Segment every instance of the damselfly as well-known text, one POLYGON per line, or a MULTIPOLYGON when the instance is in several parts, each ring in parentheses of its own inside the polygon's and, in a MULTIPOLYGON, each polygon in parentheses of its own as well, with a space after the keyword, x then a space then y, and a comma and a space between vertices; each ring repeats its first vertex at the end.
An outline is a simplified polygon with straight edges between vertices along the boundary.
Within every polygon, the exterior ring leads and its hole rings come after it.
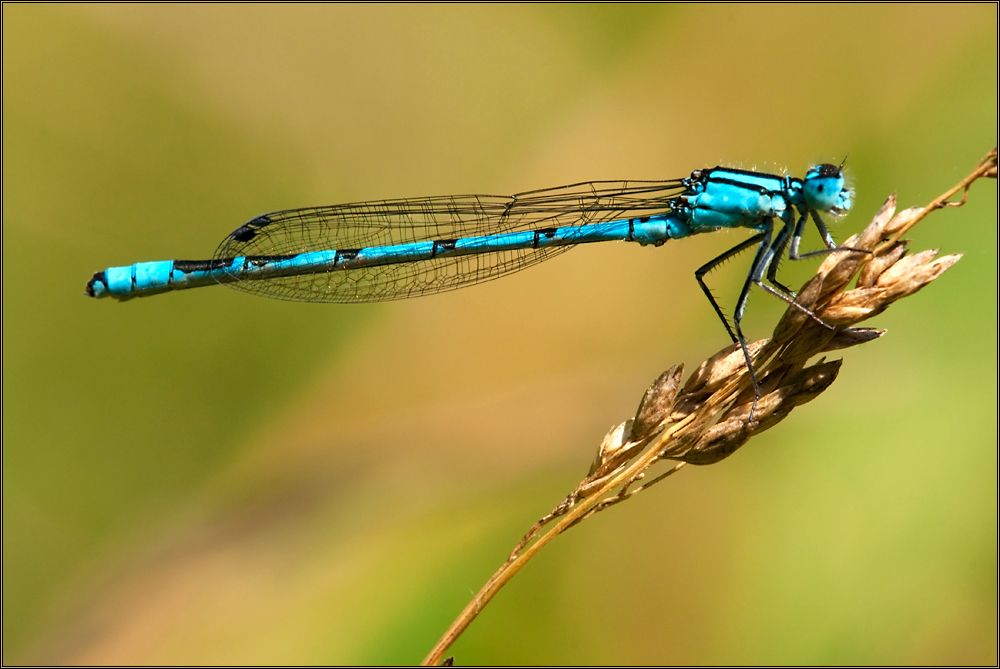
POLYGON ((778 261, 787 247, 789 259, 800 259, 837 249, 820 214, 842 215, 851 208, 853 193, 845 184, 841 166, 823 164, 809 169, 803 179, 721 167, 694 171, 688 178, 668 181, 596 181, 508 196, 468 195, 389 200, 278 211, 256 217, 227 236, 210 259, 145 262, 98 271, 87 284, 86 295, 120 300, 221 283, 245 292, 286 300, 344 303, 393 300, 441 292, 494 279, 545 260, 577 244, 605 241, 623 241, 659 246, 669 240, 727 228, 745 227, 754 232, 753 236, 701 266, 694 275, 732 339, 741 345, 759 399, 759 387, 741 325, 751 284, 794 305, 794 293, 777 280, 778 261), (732 326, 704 281, 705 275, 728 259, 756 245, 757 250, 734 310, 732 326), (813 220, 827 248, 800 255, 799 244, 808 217, 813 220), (776 218, 783 226, 774 234, 776 218))

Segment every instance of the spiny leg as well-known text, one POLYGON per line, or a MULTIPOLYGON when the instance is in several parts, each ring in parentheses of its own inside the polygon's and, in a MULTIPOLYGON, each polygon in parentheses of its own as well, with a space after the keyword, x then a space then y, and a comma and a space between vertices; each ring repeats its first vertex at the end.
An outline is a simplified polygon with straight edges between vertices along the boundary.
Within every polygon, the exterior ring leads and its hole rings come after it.
MULTIPOLYGON (((790 237, 792 227, 789 223, 785 223, 782 227, 771 246, 774 251, 773 256, 768 263, 767 278, 770 283, 786 294, 794 299, 796 297, 796 293, 777 280, 777 271, 790 237)), ((796 233, 800 232, 800 229, 804 222, 803 216, 795 227, 796 233)))
MULTIPOLYGON (((752 365, 746 340, 741 328, 741 322, 749 295, 750 287, 755 284, 767 292, 783 300, 803 312, 821 325, 832 330, 833 327, 821 320, 814 312, 795 301, 794 296, 787 295, 764 283, 763 279, 766 270, 769 280, 773 281, 775 260, 778 255, 782 253, 787 242, 790 226, 786 223, 773 242, 769 242, 773 231, 773 219, 768 219, 765 223, 765 229, 752 239, 761 238, 761 243, 745 282, 734 312, 734 322, 740 345, 743 350, 755 392, 755 398, 747 421, 753 423, 753 416, 760 397, 760 387, 752 365)), ((796 231, 804 220, 803 216, 796 231)))
MULTIPOLYGON (((832 329, 832 327, 823 322, 817 315, 796 301, 796 294, 776 280, 777 264, 787 242, 790 225, 786 222, 772 243, 768 245, 762 245, 748 275, 748 282, 737 306, 741 318, 749 290, 749 282, 754 283, 770 294, 775 296, 803 312, 825 327, 832 329), (769 281, 777 285, 779 290, 762 282, 766 270, 769 281)), ((773 228, 773 219, 768 219, 765 225, 765 231, 761 233, 769 239, 773 228)), ((797 235, 804 221, 804 216, 795 227, 797 235)))
POLYGON ((800 254, 798 250, 807 214, 804 212, 796 227, 789 251, 789 258, 794 261, 827 254, 838 251, 851 251, 871 254, 869 250, 850 247, 838 246, 830 234, 824 222, 817 211, 810 209, 808 213, 812 218, 827 248, 811 252, 800 254))
MULTIPOLYGON (((775 296, 801 311, 821 325, 832 330, 833 326, 826 323, 811 310, 797 302, 795 293, 786 289, 785 293, 763 282, 763 277, 766 269, 768 279, 782 288, 786 288, 772 278, 776 272, 773 268, 775 264, 776 254, 780 242, 781 232, 774 243, 761 254, 760 252, 755 260, 747 280, 758 286, 770 294, 775 296)), ((741 295, 741 303, 737 307, 745 306, 745 296, 741 295)), ((773 222, 769 221, 768 226, 768 235, 773 227, 773 222)), ((782 231, 787 230, 787 225, 782 231)))
POLYGON ((759 280, 775 250, 770 244, 774 223, 768 219, 764 230, 718 256, 699 268, 695 273, 696 279, 734 342, 739 344, 743 352, 754 389, 755 397, 748 420, 752 422, 755 409, 760 396, 760 387, 753 366, 747 343, 740 327, 740 322, 744 313, 751 284, 759 280), (727 260, 758 243, 758 249, 743 287, 734 314, 735 334, 722 310, 709 289, 703 278, 706 274, 727 260))
POLYGON ((696 270, 695 277, 719 317, 734 343, 739 342, 721 308, 703 279, 706 274, 724 262, 764 239, 763 232, 748 239, 713 259, 696 270))
MULTIPOLYGON (((790 260, 799 260, 816 256, 825 255, 837 251, 850 251, 871 253, 863 249, 837 246, 821 218, 815 210, 810 210, 801 214, 796 224, 791 239, 791 243, 788 254, 790 260), (799 255, 798 250, 807 217, 811 214, 819 232, 828 248, 799 255)), ((765 259, 768 281, 780 290, 775 289, 763 283, 759 274, 754 282, 768 292, 780 298, 799 309, 825 327, 834 329, 810 310, 795 302, 796 294, 777 280, 778 263, 784 251, 784 246, 788 239, 788 231, 791 227, 786 223, 779 233, 771 247, 773 254, 765 259)))
MULTIPOLYGON (((788 253, 789 260, 799 260, 818 255, 823 255, 838 250, 827 229, 820 219, 817 225, 821 235, 829 248, 800 255, 798 249, 807 219, 811 210, 803 210, 794 227, 794 231, 791 236, 791 243, 788 253)), ((794 298, 796 294, 777 280, 778 262, 771 262, 768 267, 767 276, 768 281, 794 298)), ((786 223, 780 232, 773 245, 776 250, 775 257, 780 261, 784 251, 784 244, 787 243, 790 226, 786 223)))
POLYGON ((771 237, 773 230, 773 219, 767 219, 764 224, 764 230, 759 234, 752 237, 750 241, 760 240, 760 244, 742 289, 734 311, 734 323, 739 343, 742 349, 754 389, 755 396, 747 422, 752 424, 755 410, 761 395, 759 383, 754 370, 746 339, 742 332, 741 322, 746 306, 751 286, 755 283, 761 284, 760 278, 773 257, 774 249, 771 243, 771 237))
POLYGON ((785 225, 772 245, 773 220, 767 219, 764 230, 718 256, 696 270, 695 277, 733 341, 741 346, 755 391, 755 397, 748 419, 751 423, 760 395, 760 388, 752 363, 747 343, 740 326, 747 302, 751 285, 756 284, 766 291, 802 311, 822 325, 831 328, 814 313, 796 302, 793 296, 787 295, 764 283, 762 279, 766 270, 770 281, 773 273, 769 269, 777 253, 783 252, 783 248, 787 244, 789 226, 785 225), (724 313, 705 282, 704 276, 727 260, 758 243, 758 249, 743 287, 734 312, 735 334, 724 313))
POLYGON ((830 234, 825 224, 815 210, 811 209, 803 212, 796 226, 789 251, 789 258, 793 260, 798 260, 820 255, 824 255, 839 249, 837 245, 830 234), (804 229, 805 221, 810 214, 826 247, 826 248, 811 252, 799 254, 799 246, 804 229))

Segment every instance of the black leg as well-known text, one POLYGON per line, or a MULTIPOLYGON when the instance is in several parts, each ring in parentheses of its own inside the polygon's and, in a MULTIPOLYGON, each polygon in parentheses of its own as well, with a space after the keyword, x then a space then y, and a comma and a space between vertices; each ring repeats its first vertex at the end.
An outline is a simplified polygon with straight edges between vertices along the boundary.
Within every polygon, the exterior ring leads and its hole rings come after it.
POLYGON ((779 282, 776 275, 791 234, 792 227, 789 223, 785 223, 772 244, 773 255, 768 264, 767 273, 767 278, 769 282, 790 297, 795 298, 797 294, 783 284, 779 282))
MULTIPOLYGON (((750 287, 754 284, 763 285, 760 278, 773 257, 773 249, 771 245, 771 237, 773 230, 773 219, 765 220, 764 231, 747 241, 760 240, 760 244, 736 305, 733 319, 738 341, 742 349, 754 389, 755 396, 747 422, 753 424, 755 410, 761 395, 759 383, 753 367, 746 340, 741 328, 741 322, 749 295, 750 287)), ((772 287, 771 291, 776 293, 772 287)))
POLYGON ((863 253, 870 253, 869 250, 838 246, 830 234, 824 222, 817 211, 813 210, 809 210, 808 214, 811 216, 827 248, 799 255, 798 248, 804 225, 806 214, 803 215, 796 228, 796 233, 793 238, 789 252, 789 258, 793 260, 798 260, 818 256, 826 255, 832 252, 839 251, 853 251, 863 253))
MULTIPOLYGON (((772 246, 762 257, 758 253, 759 262, 755 259, 755 264, 751 269, 751 273, 748 277, 748 282, 752 282, 770 294, 775 296, 801 311, 823 326, 833 330, 833 327, 821 320, 814 312, 798 303, 795 294, 790 291, 782 292, 763 282, 763 276, 766 268, 769 276, 772 272, 767 267, 774 261, 774 247, 772 246)), ((745 300, 741 295, 741 300, 745 300)), ((739 308, 744 305, 738 305, 739 308)))
MULTIPOLYGON (((775 280, 777 265, 788 237, 789 225, 786 223, 775 239, 773 243, 769 245, 762 243, 748 275, 747 282, 744 287, 744 291, 737 306, 738 318, 742 316, 749 290, 750 283, 756 284, 762 289, 805 313, 824 326, 829 327, 812 312, 796 302, 796 294, 775 280), (762 282, 766 271, 769 281, 778 285, 779 290, 762 282)), ((773 227, 773 219, 769 219, 764 230, 760 235, 769 240, 773 227)), ((796 227, 797 233, 801 227, 802 219, 796 227)))
POLYGON ((713 259, 694 272, 696 279, 715 310, 734 343, 738 340, 721 308, 715 299, 702 277, 724 262, 764 239, 763 234, 757 234, 713 259))
MULTIPOLYGON (((751 287, 755 285, 800 310, 822 325, 829 328, 816 314, 796 302, 793 293, 775 279, 777 263, 776 258, 782 254, 789 240, 791 227, 787 222, 772 243, 771 239, 774 227, 773 219, 769 219, 764 222, 762 231, 718 256, 696 270, 695 277, 733 341, 739 344, 743 352, 754 389, 756 395, 747 421, 752 422, 755 409, 760 398, 760 386, 753 367, 746 339, 742 332, 741 325, 751 287), (734 311, 735 332, 704 280, 705 275, 724 262, 754 245, 759 245, 734 311), (762 282, 766 272, 769 281, 778 286, 779 290, 762 282)), ((805 219, 803 215, 795 226, 792 242, 796 247, 805 219)))

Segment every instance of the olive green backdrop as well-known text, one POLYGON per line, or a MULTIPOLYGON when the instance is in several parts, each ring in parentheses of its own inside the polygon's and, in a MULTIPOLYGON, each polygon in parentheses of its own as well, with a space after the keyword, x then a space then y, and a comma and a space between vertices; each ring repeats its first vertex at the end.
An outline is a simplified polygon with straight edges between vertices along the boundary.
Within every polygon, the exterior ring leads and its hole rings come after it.
MULTIPOLYGON (((3 663, 412 663, 419 660, 525 531, 580 480, 607 428, 631 415, 647 383, 674 362, 696 364, 728 341, 691 275, 696 267, 745 237, 737 231, 648 249, 621 244, 581 248, 509 279, 445 295, 369 307, 275 303, 216 287, 122 304, 83 298, 84 283, 97 269, 144 260, 208 257, 225 234, 258 213, 290 207, 445 193, 508 193, 592 179, 673 178, 715 164, 791 171, 845 158, 858 197, 854 212, 833 230, 839 240, 860 229, 893 190, 903 206, 923 204, 964 176, 997 139, 997 6, 470 6, 3 6, 3 663)), ((823 396, 716 467, 694 468, 576 528, 549 547, 502 592, 453 649, 459 663, 970 664, 997 663, 997 204, 995 183, 982 182, 965 208, 937 213, 911 233, 915 246, 967 254, 942 280, 872 322, 890 331, 882 340, 847 352, 839 381, 823 396)), ((746 323, 751 337, 766 336, 783 306, 755 292, 746 323)), ((720 297, 732 304, 748 255, 712 276, 720 297)), ((791 284, 803 280, 815 263, 784 264, 791 284)))

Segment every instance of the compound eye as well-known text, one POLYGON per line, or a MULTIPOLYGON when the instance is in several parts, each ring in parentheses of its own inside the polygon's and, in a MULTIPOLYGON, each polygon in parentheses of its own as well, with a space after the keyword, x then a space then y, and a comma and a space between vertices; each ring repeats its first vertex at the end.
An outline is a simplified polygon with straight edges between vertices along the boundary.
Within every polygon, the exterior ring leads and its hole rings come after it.
POLYGON ((808 207, 814 210, 825 212, 838 208, 838 203, 842 200, 841 195, 845 187, 845 182, 842 172, 839 167, 831 164, 822 164, 812 168, 807 172, 803 182, 803 196, 808 207))

